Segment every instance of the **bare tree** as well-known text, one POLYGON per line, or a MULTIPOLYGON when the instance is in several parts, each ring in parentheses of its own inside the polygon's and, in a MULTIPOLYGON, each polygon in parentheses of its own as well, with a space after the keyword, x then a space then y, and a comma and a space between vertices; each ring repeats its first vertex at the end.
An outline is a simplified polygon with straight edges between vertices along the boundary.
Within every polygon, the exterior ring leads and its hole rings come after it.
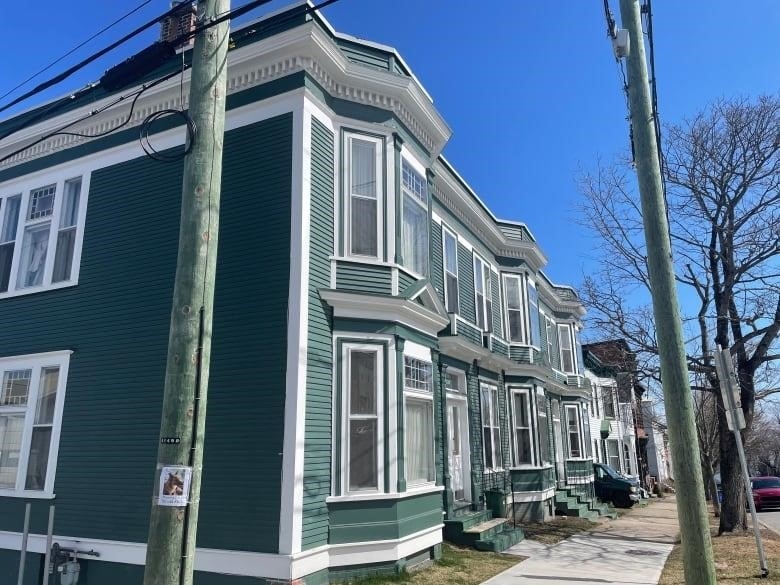
MULTIPOLYGON (((689 366, 693 389, 712 393, 717 403, 720 472, 724 496, 719 532, 738 530, 746 526, 743 484, 733 435, 729 432, 712 360, 713 341, 731 351, 740 383, 742 405, 748 426, 752 423, 756 400, 780 391, 777 385, 765 385, 774 360, 780 360, 777 340, 780 326, 780 98, 766 95, 752 101, 741 99, 718 101, 692 119, 665 129, 665 179, 668 189, 668 211, 677 279, 681 287, 689 366)), ((597 255, 601 268, 583 282, 582 293, 591 311, 589 323, 601 335, 624 337, 639 354, 646 378, 659 382, 656 337, 648 293, 650 289, 639 204, 633 173, 628 165, 601 166, 583 178, 581 186, 587 202, 583 207, 583 222, 603 243, 597 255)))

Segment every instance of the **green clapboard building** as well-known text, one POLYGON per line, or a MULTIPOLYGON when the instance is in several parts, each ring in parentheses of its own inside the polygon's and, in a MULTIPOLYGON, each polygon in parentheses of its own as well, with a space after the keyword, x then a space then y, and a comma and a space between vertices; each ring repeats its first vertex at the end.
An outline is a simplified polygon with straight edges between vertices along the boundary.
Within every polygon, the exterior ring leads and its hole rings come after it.
MULTIPOLYGON (((392 572, 439 556, 443 540, 499 551, 523 537, 505 518, 515 516, 519 525, 560 512, 591 516, 602 511, 592 500, 591 443, 585 401, 590 395, 578 344, 583 308, 573 288, 554 284, 542 273, 546 258, 525 224, 497 219, 441 153, 451 131, 408 66, 394 49, 338 33, 304 3, 235 30, 229 58, 223 185, 211 371, 196 572, 197 585, 319 584, 374 572, 392 572)), ((141 82, 110 93, 98 86, 65 104, 42 106, 0 123, 0 135, 17 129, 0 144, 0 354, 0 583, 16 583, 26 503, 31 509, 24 584, 42 583, 50 506, 54 506, 53 543, 79 551, 81 585, 138 585, 142 578, 155 467, 180 213, 182 159, 167 163, 146 157, 137 139, 142 122, 157 110, 186 108, 187 72, 182 93, 178 75, 130 99, 94 113, 123 95, 134 96, 141 82)), ((157 151, 181 154, 186 134, 180 117, 169 116, 152 125, 149 138, 157 151)), ((157 79, 182 67, 178 55, 144 81, 157 79)))

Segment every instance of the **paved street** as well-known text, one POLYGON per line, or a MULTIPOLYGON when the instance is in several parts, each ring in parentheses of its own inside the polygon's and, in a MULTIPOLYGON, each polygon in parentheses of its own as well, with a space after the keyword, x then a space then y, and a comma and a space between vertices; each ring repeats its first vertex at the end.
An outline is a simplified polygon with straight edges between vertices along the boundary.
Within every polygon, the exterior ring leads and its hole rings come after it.
POLYGON ((530 557, 524 561, 487 581, 482 585, 549 585, 577 583, 584 585, 589 583, 600 584, 651 585, 657 583, 667 557, 671 551, 678 532, 675 498, 669 497, 654 501, 648 507, 635 509, 623 517, 605 524, 592 532, 572 537, 554 546, 546 546, 524 540, 505 552, 530 557))
POLYGON ((770 528, 779 534, 780 534, 780 510, 772 511, 771 512, 767 511, 758 513, 758 517, 759 521, 765 524, 770 528))

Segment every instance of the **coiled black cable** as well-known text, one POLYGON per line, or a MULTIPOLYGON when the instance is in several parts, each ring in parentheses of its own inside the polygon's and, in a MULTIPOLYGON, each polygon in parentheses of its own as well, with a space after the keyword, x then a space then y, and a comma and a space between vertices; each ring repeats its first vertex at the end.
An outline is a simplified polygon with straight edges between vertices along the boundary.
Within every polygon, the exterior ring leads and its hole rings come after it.
POLYGON ((162 162, 175 162, 182 159, 192 150, 197 134, 197 127, 195 123, 186 111, 173 109, 164 109, 151 114, 145 119, 140 128, 140 133, 139 140, 142 148, 147 156, 155 160, 162 162), (184 120, 187 132, 187 135, 183 152, 178 152, 171 154, 164 154, 153 147, 150 140, 150 130, 153 123, 170 115, 174 115, 178 116, 184 120))

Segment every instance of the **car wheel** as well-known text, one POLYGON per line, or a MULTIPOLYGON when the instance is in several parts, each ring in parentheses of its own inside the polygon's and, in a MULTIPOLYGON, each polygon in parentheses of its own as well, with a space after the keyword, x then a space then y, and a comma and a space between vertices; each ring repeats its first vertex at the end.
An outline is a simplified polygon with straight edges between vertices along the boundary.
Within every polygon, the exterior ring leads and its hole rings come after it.
POLYGON ((630 508, 633 503, 630 499, 629 494, 619 493, 613 497, 613 502, 616 507, 623 508, 630 508))

